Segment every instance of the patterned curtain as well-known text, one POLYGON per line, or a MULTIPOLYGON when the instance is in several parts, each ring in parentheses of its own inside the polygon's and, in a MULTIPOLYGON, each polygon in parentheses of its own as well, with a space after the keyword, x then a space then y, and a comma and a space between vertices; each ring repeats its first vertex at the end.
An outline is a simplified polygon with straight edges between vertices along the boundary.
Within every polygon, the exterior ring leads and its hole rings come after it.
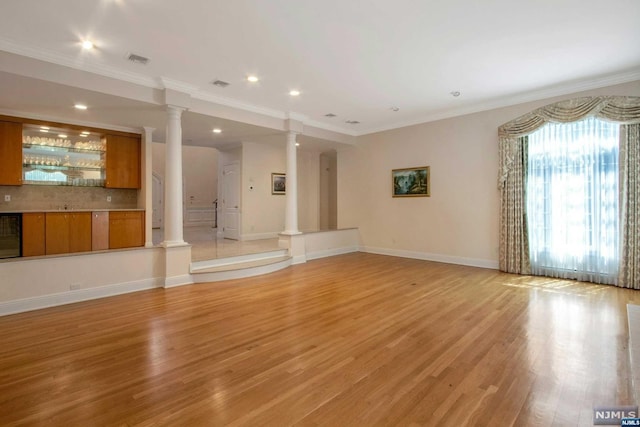
POLYGON ((640 289, 640 124, 622 126, 623 135, 621 139, 620 154, 620 186, 621 234, 622 250, 620 270, 618 280, 619 286, 636 289, 640 289))
POLYGON ((531 274, 526 212, 525 213, 526 198, 525 194, 526 188, 525 182, 527 162, 527 136, 516 138, 506 138, 501 141, 501 161, 504 171, 500 186, 501 190, 501 214, 499 264, 500 270, 512 273, 523 274, 531 274))
MULTIPOLYGON (((501 192, 500 247, 499 267, 502 271, 521 274, 531 274, 527 234, 525 198, 527 136, 548 123, 566 123, 581 120, 588 117, 594 117, 623 124, 640 124, 640 97, 612 97, 587 97, 558 102, 538 109, 500 126, 499 131, 499 149, 500 153, 499 186, 501 192)), ((637 132, 635 138, 636 143, 635 151, 628 147, 621 147, 620 153, 622 168, 627 174, 627 187, 634 187, 626 191, 626 202, 622 198, 621 221, 624 225, 622 234, 623 250, 618 286, 633 287, 638 288, 640 249, 639 217, 640 201, 638 194, 638 178, 640 157, 637 152, 637 132)), ((634 136, 632 130, 626 140, 630 147, 634 136)))

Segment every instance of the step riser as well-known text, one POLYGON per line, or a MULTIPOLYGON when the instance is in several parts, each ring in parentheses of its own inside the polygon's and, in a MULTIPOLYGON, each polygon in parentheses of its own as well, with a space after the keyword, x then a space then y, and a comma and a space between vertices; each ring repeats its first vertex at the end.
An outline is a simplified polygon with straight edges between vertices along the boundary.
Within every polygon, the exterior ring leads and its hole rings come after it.
POLYGON ((236 264, 253 261, 264 260, 286 256, 287 256, 288 252, 285 248, 281 250, 271 251, 267 252, 243 255, 239 256, 202 261, 192 262, 190 269, 191 273, 196 273, 200 270, 206 269, 214 267, 229 266, 236 264))
POLYGON ((207 273, 195 273, 192 275, 194 283, 219 282, 218 281, 237 279, 257 276, 281 270, 292 265, 292 258, 287 258, 289 259, 276 263, 274 263, 261 266, 241 269, 207 273))

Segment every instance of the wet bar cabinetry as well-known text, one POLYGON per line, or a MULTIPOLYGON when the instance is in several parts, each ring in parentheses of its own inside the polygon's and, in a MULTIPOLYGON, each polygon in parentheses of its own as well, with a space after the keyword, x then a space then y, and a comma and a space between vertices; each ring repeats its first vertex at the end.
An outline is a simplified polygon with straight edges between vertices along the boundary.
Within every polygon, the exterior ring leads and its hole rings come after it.
POLYGON ((141 137, 136 134, 72 125, 4 116, 0 116, 0 185, 55 185, 93 187, 103 187, 117 189, 141 189, 141 137))
POLYGON ((140 171, 141 157, 141 141, 140 137, 133 137, 107 134, 105 138, 106 142, 106 173, 105 188, 141 188, 141 175, 140 171))
POLYGON ((46 254, 45 237, 45 213, 40 212, 36 213, 22 213, 22 256, 26 257, 33 256, 41 256, 46 254))
POLYGON ((23 184, 79 186, 104 186, 105 171, 104 166, 105 144, 98 133, 81 133, 65 130, 57 129, 52 136, 42 134, 32 125, 25 125, 23 129, 23 184))
POLYGON ((134 247, 144 246, 144 211, 113 211, 109 213, 109 245, 110 249, 134 247))
POLYGON ((92 249, 92 241, 91 212, 47 212, 45 222, 45 246, 47 255, 91 251, 92 249))
POLYGON ((109 249, 109 212, 103 211, 99 212, 92 212, 92 250, 104 250, 109 249))
POLYGON ((144 211, 138 210, 125 210, 123 211, 112 211, 76 212, 72 211, 23 213, 22 239, 23 251, 23 257, 62 254, 139 247, 144 246, 144 211))
POLYGON ((22 124, 8 121, 0 121, 0 185, 22 185, 22 124))

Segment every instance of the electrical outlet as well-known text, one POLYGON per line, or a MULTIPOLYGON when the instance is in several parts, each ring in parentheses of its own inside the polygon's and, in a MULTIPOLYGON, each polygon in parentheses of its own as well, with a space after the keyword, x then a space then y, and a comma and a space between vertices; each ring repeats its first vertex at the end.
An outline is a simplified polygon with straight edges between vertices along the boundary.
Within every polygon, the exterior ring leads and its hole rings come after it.
POLYGON ((111 196, 107 196, 107 202, 111 202, 112 199, 111 196))
POLYGON ((70 285, 70 290, 77 290, 82 288, 82 285, 79 283, 75 283, 70 285))
POLYGON ((4 201, 6 202, 10 202, 11 200, 11 195, 5 195, 4 197, 4 201))

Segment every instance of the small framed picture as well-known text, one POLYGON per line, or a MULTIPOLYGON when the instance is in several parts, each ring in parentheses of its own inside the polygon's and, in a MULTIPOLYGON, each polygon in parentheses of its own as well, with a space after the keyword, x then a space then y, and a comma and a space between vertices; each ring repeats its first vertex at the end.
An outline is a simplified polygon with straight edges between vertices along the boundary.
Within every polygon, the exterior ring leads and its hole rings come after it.
POLYGON ((424 166, 422 167, 418 167, 392 170, 392 197, 430 197, 430 166, 424 166))
POLYGON ((282 195, 286 194, 286 175, 283 173, 271 173, 272 189, 272 195, 282 195))

